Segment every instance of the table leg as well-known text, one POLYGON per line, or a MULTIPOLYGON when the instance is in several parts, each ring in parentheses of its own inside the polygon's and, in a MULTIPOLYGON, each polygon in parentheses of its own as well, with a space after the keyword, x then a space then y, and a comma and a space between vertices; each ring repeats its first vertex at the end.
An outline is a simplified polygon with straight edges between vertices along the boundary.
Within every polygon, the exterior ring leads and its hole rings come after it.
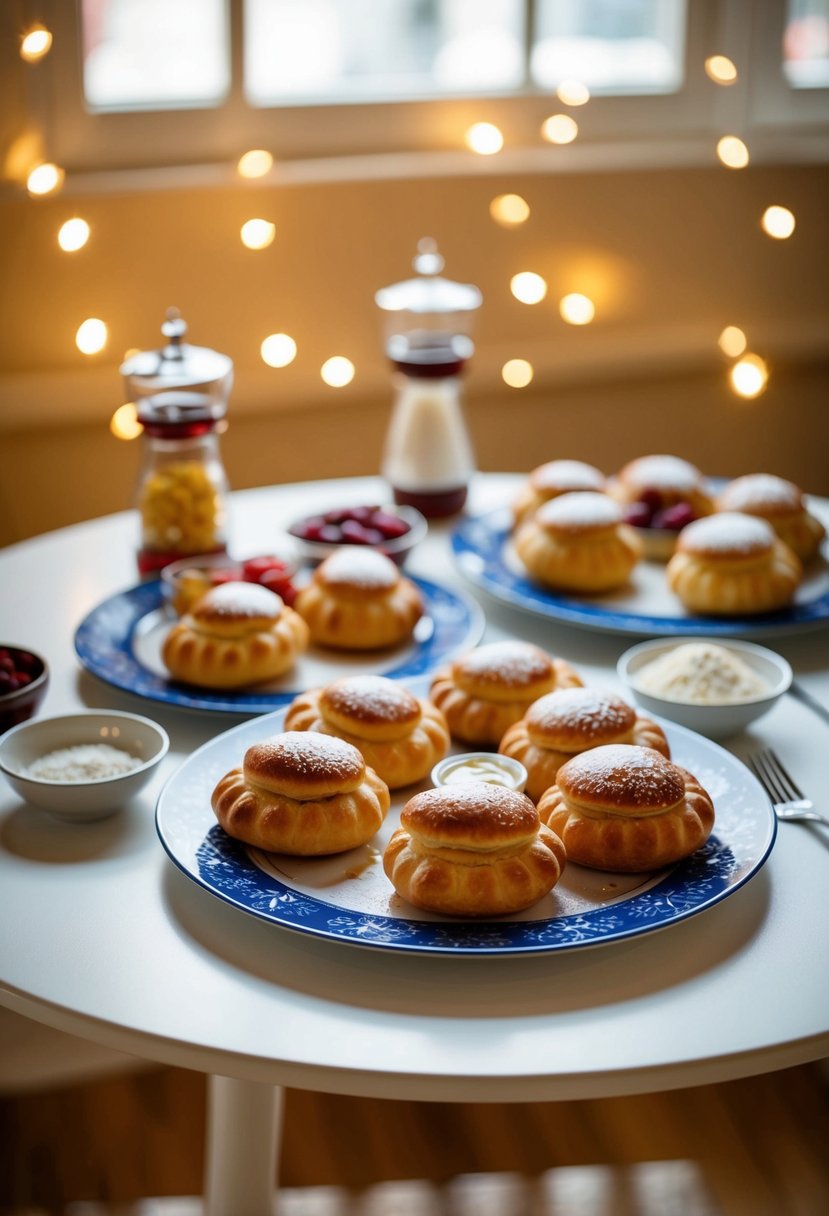
POLYGON ((282 1110, 283 1090, 270 1084, 239 1080, 215 1075, 208 1078, 208 1105, 205 1174, 205 1216, 276 1216, 276 1173, 282 1110))

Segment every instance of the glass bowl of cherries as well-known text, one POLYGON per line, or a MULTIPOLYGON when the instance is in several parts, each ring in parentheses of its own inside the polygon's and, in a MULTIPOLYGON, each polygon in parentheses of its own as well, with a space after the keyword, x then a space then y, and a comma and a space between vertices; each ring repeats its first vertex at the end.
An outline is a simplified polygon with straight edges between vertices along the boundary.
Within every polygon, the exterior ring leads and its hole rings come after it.
POLYGON ((161 579, 164 598, 175 614, 179 616, 189 611, 193 604, 212 588, 224 583, 241 581, 260 584, 279 595, 287 605, 292 606, 298 590, 294 582, 298 561, 295 555, 286 553, 259 555, 237 561, 226 554, 218 554, 182 559, 162 568, 161 579))
POLYGON ((30 649, 8 644, 0 644, 0 734, 29 718, 36 712, 46 692, 49 680, 48 664, 42 657, 30 649))
POLYGON ((658 490, 644 490, 638 499, 623 508, 625 521, 636 529, 644 544, 646 558, 667 561, 673 554, 679 532, 698 517, 691 504, 684 501, 666 502, 658 490))
POLYGON ((303 555, 309 562, 318 563, 345 544, 372 548, 385 554, 401 567, 415 545, 426 535, 428 528, 427 520, 419 511, 407 506, 371 504, 360 504, 355 506, 338 507, 304 517, 294 522, 288 529, 289 534, 300 542, 303 555))

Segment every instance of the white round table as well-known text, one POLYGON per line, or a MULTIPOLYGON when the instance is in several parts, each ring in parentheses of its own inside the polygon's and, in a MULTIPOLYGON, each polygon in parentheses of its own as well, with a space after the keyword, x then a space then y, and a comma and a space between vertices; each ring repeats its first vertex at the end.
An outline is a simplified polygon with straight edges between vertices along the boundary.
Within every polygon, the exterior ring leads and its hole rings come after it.
MULTIPOLYGON (((164 781, 193 749, 240 720, 228 715, 182 711, 120 693, 81 669, 72 647, 76 626, 99 601, 134 584, 137 520, 131 511, 36 538, 0 552, 0 640, 30 645, 50 658, 52 678, 42 716, 88 707, 129 708, 161 721, 171 737, 171 749, 150 787, 114 818, 81 827, 65 825, 24 804, 0 781, 0 1002, 43 1023, 151 1060, 203 1071, 213 1076, 206 1195, 211 1216, 258 1216, 270 1210, 281 1086, 430 1101, 524 1101, 612 1096, 720 1081, 817 1059, 829 1048, 829 900, 829 834, 800 825, 782 825, 770 859, 746 885, 716 907, 663 931, 598 948, 524 957, 486 958, 404 956, 305 936, 256 920, 193 884, 168 861, 156 836, 152 811, 164 781)), ((383 499, 383 483, 369 478, 260 489, 233 495, 233 549, 267 552, 275 533, 297 516, 327 504, 383 499)), ((480 598, 487 614, 486 640, 518 635, 572 661, 589 681, 616 687, 615 659, 635 638, 572 629, 480 598)), ((738 755, 766 742, 783 754, 803 785, 817 800, 824 794, 829 723, 789 695, 730 748, 738 755)), ((773 639, 811 695, 829 703, 829 630, 773 639)), ((411 571, 469 591, 449 559, 449 525, 435 526, 411 559, 411 571)), ((478 475, 469 506, 474 512, 509 501, 516 477, 478 475)))

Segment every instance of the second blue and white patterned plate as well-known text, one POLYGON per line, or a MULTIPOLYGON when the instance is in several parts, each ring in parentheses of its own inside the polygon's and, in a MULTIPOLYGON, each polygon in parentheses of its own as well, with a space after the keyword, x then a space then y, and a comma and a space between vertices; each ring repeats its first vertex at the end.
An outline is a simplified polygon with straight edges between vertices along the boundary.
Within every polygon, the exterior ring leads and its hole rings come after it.
POLYGON ((313 647, 299 658, 294 668, 272 684, 235 691, 203 689, 172 681, 160 658, 161 642, 174 621, 167 613, 160 580, 143 583, 112 597, 97 606, 82 622, 75 635, 75 650, 83 666, 104 681, 134 695, 186 709, 261 715, 287 705, 301 692, 346 675, 367 671, 396 679, 411 679, 427 673, 451 656, 477 644, 485 627, 484 613, 472 598, 425 579, 412 577, 423 597, 424 613, 410 642, 382 652, 338 652, 313 647))
POLYGON ((459 570, 476 586, 503 603, 543 617, 594 630, 652 636, 761 637, 829 626, 829 563, 821 557, 811 564, 791 606, 776 612, 742 617, 698 617, 687 613, 665 585, 664 563, 643 562, 635 569, 630 585, 618 592, 589 598, 556 593, 531 582, 510 544, 511 514, 503 509, 464 519, 452 534, 453 557, 459 570))
POLYGON ((717 817, 714 832, 704 847, 675 867, 651 875, 612 875, 569 864, 555 890, 533 907, 513 917, 483 922, 456 921, 417 910, 398 897, 382 871, 382 853, 408 797, 429 783, 397 793, 382 829, 368 845, 336 857, 313 859, 269 855, 233 840, 217 825, 209 802, 213 788, 225 773, 239 764, 247 747, 282 728, 283 711, 244 723, 213 739, 187 759, 168 781, 159 798, 156 815, 158 834, 171 860, 192 881, 227 903, 283 928, 356 945, 417 954, 478 956, 545 953, 615 942, 666 928, 708 909, 733 894, 763 866, 775 839, 776 822, 760 785, 740 761, 716 744, 672 723, 662 722, 676 762, 692 771, 714 799, 717 817))

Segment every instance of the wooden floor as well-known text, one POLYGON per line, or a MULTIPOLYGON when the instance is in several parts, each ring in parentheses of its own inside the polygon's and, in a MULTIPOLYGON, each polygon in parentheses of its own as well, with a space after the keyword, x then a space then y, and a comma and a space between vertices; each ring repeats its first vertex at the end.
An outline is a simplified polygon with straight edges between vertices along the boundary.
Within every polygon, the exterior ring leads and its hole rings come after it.
MULTIPOLYGON (((391 1179, 419 1179, 439 1185, 431 1193, 448 1195, 455 1175, 507 1173, 530 1181, 555 1177, 565 1166, 611 1166, 616 1178, 631 1177, 629 1167, 646 1162, 688 1163, 711 1205, 693 1209, 729 1216, 822 1216, 829 1211, 829 1092, 825 1072, 815 1065, 736 1082, 634 1098, 511 1106, 420 1104, 347 1098, 288 1091, 280 1168, 281 1187, 338 1187, 355 1196, 372 1189, 370 1202, 347 1209, 385 1216, 428 1209, 382 1198, 394 1194, 374 1185, 391 1179)), ((0 1101, 0 1212, 61 1214, 73 1200, 126 1204, 142 1197, 199 1194, 202 1180, 206 1082, 200 1074, 171 1069, 153 1070, 52 1092, 18 1096, 0 1101)), ((517 1207, 490 1187, 491 1203, 478 1199, 464 1210, 484 1216, 512 1216, 517 1207)), ((624 1213, 639 1216, 644 1206, 556 1206, 550 1201, 532 1212, 624 1213)), ((691 1216, 691 1206, 673 1203, 669 1211, 691 1216)), ((437 1205, 428 1211, 461 1209, 437 1205)))

